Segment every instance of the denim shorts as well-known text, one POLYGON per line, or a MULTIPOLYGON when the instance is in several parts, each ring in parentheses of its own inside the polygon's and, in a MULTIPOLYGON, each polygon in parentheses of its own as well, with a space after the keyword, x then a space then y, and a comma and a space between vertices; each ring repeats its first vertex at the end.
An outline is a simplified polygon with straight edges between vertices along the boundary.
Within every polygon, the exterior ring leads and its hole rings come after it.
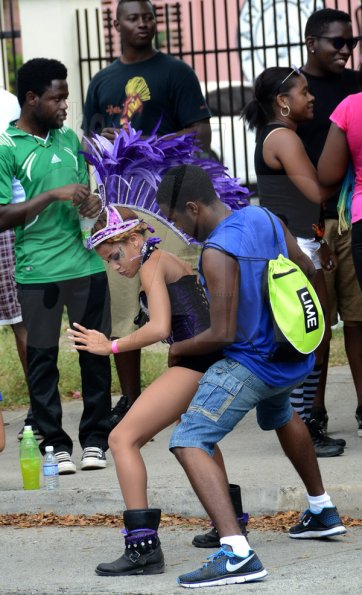
POLYGON ((255 407, 259 426, 264 430, 278 429, 290 421, 292 417, 293 411, 290 401, 290 395, 296 384, 286 387, 273 387, 266 384, 249 370, 233 359, 226 358, 212 365, 200 380, 198 389, 187 411, 182 415, 180 423, 176 426, 171 436, 169 448, 182 447, 195 447, 206 451, 211 457, 214 453, 214 445, 224 438, 249 411, 255 407))

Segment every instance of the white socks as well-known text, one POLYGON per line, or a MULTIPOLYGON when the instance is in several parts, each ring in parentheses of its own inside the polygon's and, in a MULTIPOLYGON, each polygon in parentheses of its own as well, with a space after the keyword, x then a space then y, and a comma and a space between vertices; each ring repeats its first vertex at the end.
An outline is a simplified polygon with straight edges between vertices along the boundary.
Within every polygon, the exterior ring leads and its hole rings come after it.
POLYGON ((307 495, 309 506, 310 511, 313 513, 318 514, 325 508, 331 508, 334 506, 329 496, 325 491, 324 494, 315 497, 307 495))
POLYGON ((228 545, 232 547, 234 553, 238 556, 243 558, 247 557, 250 553, 251 549, 245 537, 241 535, 231 535, 233 536, 228 536, 220 538, 220 545, 228 545))

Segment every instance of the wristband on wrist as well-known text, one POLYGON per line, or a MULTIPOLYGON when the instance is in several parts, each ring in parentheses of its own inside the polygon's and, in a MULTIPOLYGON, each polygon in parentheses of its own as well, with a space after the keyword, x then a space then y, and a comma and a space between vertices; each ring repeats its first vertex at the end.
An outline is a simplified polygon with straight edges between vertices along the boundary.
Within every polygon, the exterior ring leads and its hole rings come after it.
POLYGON ((328 245, 326 240, 323 238, 322 237, 319 241, 319 242, 321 246, 324 245, 328 245))
POLYGON ((118 354, 120 352, 118 346, 118 339, 116 339, 112 341, 111 345, 111 349, 113 354, 118 354))

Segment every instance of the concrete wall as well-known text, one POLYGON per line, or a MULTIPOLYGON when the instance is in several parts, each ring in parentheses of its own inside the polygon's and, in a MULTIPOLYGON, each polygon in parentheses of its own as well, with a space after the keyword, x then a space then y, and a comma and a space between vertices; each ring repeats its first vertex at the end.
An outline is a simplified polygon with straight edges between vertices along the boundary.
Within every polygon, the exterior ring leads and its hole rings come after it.
MULTIPOLYGON (((68 69, 69 99, 69 104, 67 124, 79 133, 82 116, 82 109, 80 83, 77 32, 76 19, 76 8, 83 13, 84 9, 88 9, 90 19, 93 18, 96 8, 101 9, 101 0, 19 0, 23 53, 24 62, 32 58, 38 57, 55 58, 64 63, 68 69)), ((96 44, 94 27, 90 27, 90 47, 96 44)))

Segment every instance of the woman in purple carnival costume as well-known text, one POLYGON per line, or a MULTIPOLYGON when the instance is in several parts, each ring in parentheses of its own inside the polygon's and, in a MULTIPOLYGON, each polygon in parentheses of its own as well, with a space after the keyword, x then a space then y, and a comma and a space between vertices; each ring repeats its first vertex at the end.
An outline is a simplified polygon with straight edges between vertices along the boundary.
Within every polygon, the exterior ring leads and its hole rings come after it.
MULTIPOLYGON (((141 139, 141 133, 130 128, 118 135, 114 144, 99 136, 94 136, 87 159, 95 166, 98 185, 105 207, 92 230, 88 248, 93 248, 121 275, 132 279, 139 272, 142 289, 140 297, 141 314, 147 321, 138 330, 123 338, 111 342, 105 335, 77 324, 68 331, 76 349, 102 355, 131 351, 164 340, 170 343, 192 337, 209 327, 208 305, 204 292, 190 266, 176 256, 158 248, 159 238, 147 237, 147 231, 154 231, 135 211, 150 213, 180 234, 176 228, 162 217, 155 199, 156 190, 163 174, 174 165, 182 163, 197 163, 207 170, 220 196, 232 208, 241 208, 247 204, 248 191, 227 175, 223 166, 210 160, 198 159, 195 155, 196 146, 194 135, 156 137, 155 133, 147 140, 141 139)), ((109 445, 114 458, 119 482, 127 510, 123 514, 126 531, 126 546, 124 554, 113 562, 99 564, 96 571, 99 575, 117 576, 136 574, 156 574, 164 571, 164 559, 157 532, 161 510, 148 508, 147 493, 147 473, 140 449, 160 431, 176 421, 187 408, 197 388, 199 380, 210 365, 222 357, 220 353, 210 355, 183 359, 178 364, 168 369, 143 392, 109 436, 109 445)), ((217 451, 215 457, 224 470, 221 452, 217 451)))

